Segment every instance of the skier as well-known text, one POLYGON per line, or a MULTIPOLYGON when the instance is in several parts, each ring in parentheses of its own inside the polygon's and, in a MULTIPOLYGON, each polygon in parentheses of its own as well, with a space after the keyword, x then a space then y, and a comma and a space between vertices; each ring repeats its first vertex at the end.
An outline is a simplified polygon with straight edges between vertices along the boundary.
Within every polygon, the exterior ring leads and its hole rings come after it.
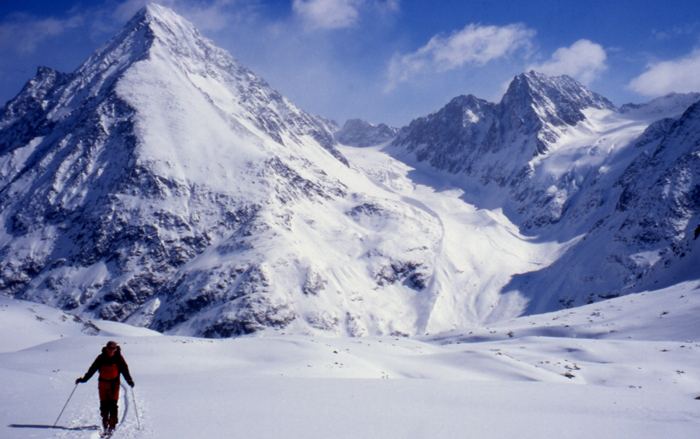
POLYGON ((100 408, 104 431, 111 434, 114 430, 118 422, 118 407, 117 402, 119 394, 120 382, 120 374, 123 375, 129 385, 133 388, 135 384, 129 372, 128 366, 121 354, 120 348, 115 341, 109 341, 106 346, 102 349, 102 353, 98 356, 90 367, 87 373, 83 377, 76 379, 76 384, 87 382, 99 369, 99 379, 98 386, 100 401, 100 408))

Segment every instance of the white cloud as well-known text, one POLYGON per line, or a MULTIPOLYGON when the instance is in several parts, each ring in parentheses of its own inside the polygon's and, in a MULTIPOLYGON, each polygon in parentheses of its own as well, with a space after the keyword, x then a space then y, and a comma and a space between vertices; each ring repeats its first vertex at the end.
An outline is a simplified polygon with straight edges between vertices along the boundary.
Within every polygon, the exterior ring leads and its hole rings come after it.
POLYGON ((455 32, 446 37, 441 35, 434 36, 427 44, 413 53, 402 55, 395 55, 390 62, 388 73, 388 81, 385 91, 390 91, 400 83, 409 81, 417 75, 432 72, 442 72, 459 68, 468 65, 482 66, 491 61, 503 57, 511 55, 519 49, 530 49, 535 32, 521 24, 513 24, 505 26, 485 26, 474 24, 470 24, 460 31, 455 32))
POLYGON ((15 15, 11 20, 0 23, 0 49, 16 51, 22 54, 29 54, 35 51, 38 45, 46 40, 57 37, 69 29, 79 27, 83 22, 83 18, 77 15, 64 19, 49 18, 41 19, 27 15, 22 14, 20 15, 15 15))
POLYGON ((628 84, 628 88, 640 94, 648 96, 659 96, 674 92, 684 93, 685 92, 696 92, 700 91, 700 49, 696 49, 684 57, 673 60, 661 62, 647 66, 646 72, 634 79, 628 84))
POLYGON ((335 29, 351 27, 357 22, 359 15, 359 8, 364 0, 294 0, 293 5, 293 10, 297 14, 312 28, 330 29, 335 29))
POLYGON ((527 70, 534 70, 551 76, 564 75, 570 76, 587 85, 598 77, 600 73, 607 69, 606 61, 607 55, 603 47, 586 39, 581 39, 569 47, 563 47, 556 50, 549 61, 543 63, 530 66, 527 70))
POLYGON ((348 28, 356 25, 360 17, 361 9, 375 8, 380 12, 384 12, 388 11, 393 12, 398 10, 399 6, 399 0, 293 0, 293 10, 309 28, 314 29, 327 29, 325 30, 348 28))

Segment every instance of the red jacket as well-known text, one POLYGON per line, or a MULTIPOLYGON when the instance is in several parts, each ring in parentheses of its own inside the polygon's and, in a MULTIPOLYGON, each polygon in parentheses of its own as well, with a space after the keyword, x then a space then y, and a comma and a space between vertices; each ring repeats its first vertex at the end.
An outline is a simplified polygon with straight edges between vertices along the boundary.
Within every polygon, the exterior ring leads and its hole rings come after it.
POLYGON ((120 375, 123 375, 127 383, 131 384, 133 381, 129 371, 128 366, 121 354, 120 346, 116 349, 114 355, 110 357, 107 352, 106 348, 102 348, 102 353, 97 357, 81 381, 86 382, 99 370, 99 381, 117 382, 118 383, 120 379, 120 375))

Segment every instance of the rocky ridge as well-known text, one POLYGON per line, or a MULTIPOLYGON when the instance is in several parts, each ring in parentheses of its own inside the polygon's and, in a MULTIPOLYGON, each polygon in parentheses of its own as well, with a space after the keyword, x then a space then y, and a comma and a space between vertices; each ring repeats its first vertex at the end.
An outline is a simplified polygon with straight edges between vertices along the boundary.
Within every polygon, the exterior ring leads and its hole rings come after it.
POLYGON ((394 139, 398 133, 398 129, 382 123, 376 126, 360 119, 351 119, 346 122, 342 128, 334 133, 334 138, 340 143, 351 146, 364 147, 379 145, 394 139))

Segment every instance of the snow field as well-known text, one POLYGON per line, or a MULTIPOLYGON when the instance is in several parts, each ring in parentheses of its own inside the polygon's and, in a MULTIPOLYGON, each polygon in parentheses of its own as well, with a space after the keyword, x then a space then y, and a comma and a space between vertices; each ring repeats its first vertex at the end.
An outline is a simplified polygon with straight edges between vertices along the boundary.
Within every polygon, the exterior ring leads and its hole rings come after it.
MULTIPOLYGON (((700 331, 691 316, 700 310, 700 282, 695 282, 664 290, 637 294, 560 312, 520 318, 471 331, 454 331, 415 338, 395 337, 335 338, 282 335, 274 331, 239 339, 211 340, 162 335, 116 323, 98 321, 99 336, 84 332, 85 324, 68 319, 63 312, 28 302, 0 299, 0 435, 4 438, 94 437, 98 432, 12 427, 8 425, 52 425, 74 386, 74 379, 82 375, 108 339, 118 340, 136 382, 135 395, 141 426, 138 430, 131 390, 123 389, 119 407, 122 421, 116 437, 143 438, 231 438, 330 438, 385 437, 408 438, 500 438, 507 437, 628 438, 693 437, 700 423, 700 380, 700 331)), ((100 423, 95 379, 78 387, 58 425, 72 428, 100 423)))
MULTIPOLYGON (((574 242, 542 242, 523 235, 499 208, 488 209, 476 207, 464 198, 475 195, 465 188, 470 187, 469 182, 456 178, 451 182, 447 175, 424 169, 418 162, 415 169, 385 153, 385 144, 376 147, 360 148, 338 146, 339 150, 346 156, 352 165, 368 176, 377 187, 363 189, 369 193, 381 191, 398 194, 404 203, 420 208, 431 216, 435 225, 429 229, 441 238, 434 248, 433 281, 421 295, 430 297, 432 301, 418 308, 423 313, 419 318, 418 333, 442 331, 455 327, 474 326, 519 316, 528 303, 518 292, 507 294, 500 293, 513 274, 534 271, 551 264, 574 242)), ((479 193, 476 198, 489 199, 497 194, 479 193)), ((488 192, 490 188, 474 187, 474 191, 488 192)))

